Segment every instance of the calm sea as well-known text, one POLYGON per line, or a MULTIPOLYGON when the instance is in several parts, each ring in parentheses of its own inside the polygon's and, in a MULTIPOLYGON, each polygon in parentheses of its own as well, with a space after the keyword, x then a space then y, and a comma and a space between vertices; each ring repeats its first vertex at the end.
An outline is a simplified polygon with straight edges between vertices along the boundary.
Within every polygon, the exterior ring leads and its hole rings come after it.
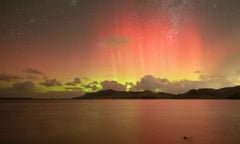
POLYGON ((3 144, 68 144, 186 144, 240 144, 240 100, 78 100, 63 100, 61 101, 28 101, 0 102, 0 143, 3 144), (186 140, 182 137, 187 136, 186 140))

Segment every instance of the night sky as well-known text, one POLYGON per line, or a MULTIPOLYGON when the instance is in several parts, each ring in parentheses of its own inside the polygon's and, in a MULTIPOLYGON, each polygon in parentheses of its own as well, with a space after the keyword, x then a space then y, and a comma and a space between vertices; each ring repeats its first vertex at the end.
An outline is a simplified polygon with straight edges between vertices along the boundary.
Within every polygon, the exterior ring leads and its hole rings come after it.
POLYGON ((110 89, 132 91, 148 90, 175 93, 182 93, 194 88, 217 88, 236 85, 240 84, 240 0, 234 0, 54 0, 50 1, 44 0, 0 0, 0 97, 70 97, 82 95, 86 92, 92 92, 104 89, 110 89))

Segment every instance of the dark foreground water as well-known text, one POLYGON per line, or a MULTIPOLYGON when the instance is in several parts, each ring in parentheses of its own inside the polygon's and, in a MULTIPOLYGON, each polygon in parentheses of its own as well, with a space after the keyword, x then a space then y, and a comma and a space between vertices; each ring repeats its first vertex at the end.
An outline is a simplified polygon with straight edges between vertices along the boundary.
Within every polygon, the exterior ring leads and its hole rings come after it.
POLYGON ((44 101, 0 102, 0 143, 3 144, 41 144, 69 144, 73 143, 78 144, 186 144, 240 144, 240 101, 226 100, 85 100, 79 101, 69 100, 67 101, 44 101), (184 141, 183 136, 190 137, 184 141))

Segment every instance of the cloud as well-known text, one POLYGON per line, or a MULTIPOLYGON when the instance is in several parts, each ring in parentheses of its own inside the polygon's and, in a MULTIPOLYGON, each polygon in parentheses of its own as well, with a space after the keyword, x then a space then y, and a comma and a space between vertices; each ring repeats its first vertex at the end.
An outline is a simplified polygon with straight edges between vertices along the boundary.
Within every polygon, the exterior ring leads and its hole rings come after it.
POLYGON ((132 91, 141 90, 148 90, 155 91, 160 90, 163 92, 171 93, 176 94, 183 93, 188 91, 192 89, 205 88, 220 88, 230 86, 234 86, 235 84, 231 81, 227 79, 223 76, 213 75, 200 75, 200 80, 187 80, 171 81, 167 80, 169 79, 162 78, 158 78, 151 75, 146 75, 137 82, 136 85, 131 88, 132 91))
POLYGON ((150 75, 146 75, 140 79, 132 89, 133 90, 148 90, 155 91, 157 89, 164 87, 164 85, 168 84, 170 82, 166 79, 156 78, 154 76, 150 75))
POLYGON ((38 70, 31 68, 27 68, 27 69, 23 71, 26 73, 36 75, 44 75, 44 73, 38 70))
POLYGON ((92 85, 88 84, 83 86, 85 87, 84 88, 93 90, 94 91, 98 90, 98 87, 96 85, 92 85))
POLYGON ((64 83, 67 85, 72 86, 76 86, 76 85, 81 83, 81 82, 80 78, 73 78, 75 79, 71 82, 64 83))
POLYGON ((130 41, 128 37, 124 36, 111 36, 113 37, 109 37, 106 41, 105 43, 109 45, 124 45, 129 44, 130 41))
POLYGON ((62 85, 61 82, 57 81, 56 79, 52 79, 50 80, 46 79, 44 82, 40 82, 40 85, 46 86, 47 87, 60 86, 62 85))
POLYGON ((30 81, 24 81, 26 82, 22 82, 14 83, 11 87, 5 88, 1 88, 0 86, 0 97, 9 98, 22 98, 26 97, 33 98, 70 98, 80 96, 84 94, 84 92, 79 88, 67 88, 67 90, 65 91, 60 91, 58 92, 54 91, 50 91, 42 93, 39 91, 34 83, 30 81))
POLYGON ((11 81, 23 79, 21 77, 13 75, 7 74, 0 74, 0 81, 10 82, 11 81))
POLYGON ((201 74, 203 73, 199 70, 194 71, 195 74, 201 74))
POLYGON ((210 75, 204 74, 200 74, 199 77, 200 80, 204 81, 213 80, 222 79, 226 79, 226 77, 221 75, 210 75))
POLYGON ((30 93, 34 91, 35 87, 33 83, 29 81, 25 81, 27 82, 17 83, 13 84, 12 89, 14 91, 26 93, 30 93))
POLYGON ((161 87, 160 89, 164 92, 176 94, 183 93, 188 91, 192 89, 200 88, 201 87, 199 81, 183 80, 179 80, 181 81, 176 81, 170 82, 167 84, 161 87))
POLYGON ((7 88, 0 88, 0 96, 3 97, 31 97, 35 95, 34 92, 35 94, 36 89, 35 85, 31 82, 30 81, 26 81, 24 82, 14 83, 11 87, 7 88))
POLYGON ((32 81, 42 79, 47 79, 47 75, 46 77, 45 73, 43 73, 43 72, 36 69, 30 68, 28 68, 23 71, 27 74, 25 78, 29 80, 34 80, 32 81))
MULTIPOLYGON (((41 93, 35 84, 31 81, 27 81, 21 82, 17 81, 9 87, 0 87, 0 97, 30 97, 37 98, 35 97, 42 98, 61 98, 65 97, 68 98, 82 95, 84 92, 93 91, 97 91, 101 89, 106 90, 111 89, 121 91, 125 91, 130 89, 132 91, 148 90, 155 91, 160 91, 169 93, 178 94, 186 92, 192 89, 205 88, 220 88, 229 86, 233 86, 235 85, 232 81, 227 79, 225 76, 217 75, 207 75, 199 74, 199 80, 187 80, 171 81, 165 78, 159 78, 152 75, 146 75, 139 80, 136 84, 132 83, 121 84, 116 81, 112 81, 106 80, 101 82, 93 81, 87 84, 83 84, 79 78, 75 78, 71 84, 82 84, 77 87, 67 87, 61 91, 58 92, 50 91, 43 93, 41 93)), ((59 86, 63 86, 60 82, 55 79, 47 79, 39 84, 46 87, 59 86)), ((5 75, 1 76, 0 74, 0 78, 4 76, 4 80, 10 81, 13 76, 5 75)))
POLYGON ((84 89, 89 89, 93 91, 96 91, 100 89, 101 85, 100 83, 96 81, 93 81, 89 83, 84 85, 83 86, 84 89))
POLYGON ((118 81, 110 81, 106 80, 106 81, 101 82, 101 84, 103 88, 103 90, 109 90, 109 89, 121 91, 125 91, 126 90, 126 86, 117 82, 118 81))

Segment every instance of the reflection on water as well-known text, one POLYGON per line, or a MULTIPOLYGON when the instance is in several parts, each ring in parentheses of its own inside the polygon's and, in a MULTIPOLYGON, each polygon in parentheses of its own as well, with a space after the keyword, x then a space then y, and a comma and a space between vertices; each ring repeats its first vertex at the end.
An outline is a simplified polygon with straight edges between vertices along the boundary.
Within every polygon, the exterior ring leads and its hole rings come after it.
POLYGON ((0 102, 0 143, 18 143, 22 144, 31 143, 47 143, 45 144, 60 143, 97 144, 111 144, 115 143, 124 144, 181 144, 185 143, 200 144, 233 144, 240 143, 240 101, 226 100, 92 100, 70 101, 36 101, 14 102, 0 102), (190 139, 184 140, 182 137, 186 136, 190 139))

